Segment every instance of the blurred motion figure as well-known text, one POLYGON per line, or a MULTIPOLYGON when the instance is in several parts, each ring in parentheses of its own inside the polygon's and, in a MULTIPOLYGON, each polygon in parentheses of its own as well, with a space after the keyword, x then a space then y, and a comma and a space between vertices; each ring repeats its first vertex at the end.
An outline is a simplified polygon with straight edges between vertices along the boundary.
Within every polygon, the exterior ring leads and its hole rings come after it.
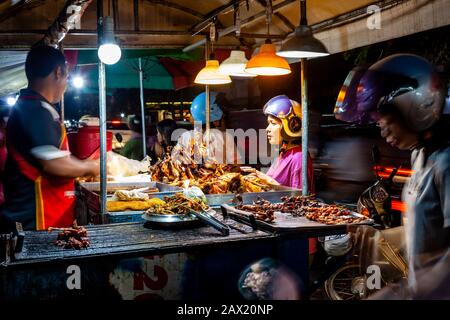
MULTIPOLYGON (((381 130, 381 136, 391 145, 403 150, 410 150, 413 174, 405 185, 402 198, 408 208, 404 220, 408 267, 408 286, 407 295, 399 298, 450 298, 450 259, 449 255, 450 239, 450 160, 449 131, 445 126, 442 115, 446 90, 437 73, 431 64, 419 56, 408 54, 396 54, 383 59, 364 71, 351 72, 344 83, 335 108, 335 116, 340 120, 365 124, 376 122, 381 130)), ((384 294, 379 292, 378 297, 386 298, 399 297, 386 290, 384 294)))

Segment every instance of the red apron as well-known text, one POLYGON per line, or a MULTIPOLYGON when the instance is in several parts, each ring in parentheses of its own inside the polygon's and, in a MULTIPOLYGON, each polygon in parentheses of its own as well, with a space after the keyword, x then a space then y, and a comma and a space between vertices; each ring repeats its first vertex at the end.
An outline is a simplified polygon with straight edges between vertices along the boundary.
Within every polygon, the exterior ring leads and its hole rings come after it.
MULTIPOLYGON (((74 178, 66 178, 48 175, 26 161, 22 155, 16 151, 14 147, 8 144, 8 151, 15 162, 20 172, 27 178, 34 182, 35 186, 36 216, 36 230, 45 230, 51 227, 71 227, 75 218, 74 213, 75 205, 74 182, 74 178)), ((69 150, 67 137, 65 127, 61 123, 61 133, 60 150, 69 150)), ((39 99, 37 98, 28 96, 26 97, 21 97, 21 99, 39 99)))

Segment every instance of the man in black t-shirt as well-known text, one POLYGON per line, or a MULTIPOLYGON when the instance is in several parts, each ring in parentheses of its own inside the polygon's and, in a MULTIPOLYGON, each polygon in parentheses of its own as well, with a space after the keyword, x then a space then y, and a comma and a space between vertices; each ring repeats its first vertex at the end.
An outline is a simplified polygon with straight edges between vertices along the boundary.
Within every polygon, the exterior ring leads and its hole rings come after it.
POLYGON ((21 91, 17 102, 13 109, 7 125, 6 134, 8 154, 4 176, 6 202, 1 209, 1 214, 6 218, 15 222, 21 222, 25 230, 42 230, 51 227, 67 227, 72 225, 74 218, 74 177, 90 175, 96 176, 99 172, 99 166, 97 161, 88 160, 82 161, 72 156, 68 148, 66 133, 58 113, 53 105, 61 100, 67 84, 68 70, 64 56, 60 51, 48 46, 39 46, 31 49, 26 59, 25 68, 28 84, 28 88, 21 91))

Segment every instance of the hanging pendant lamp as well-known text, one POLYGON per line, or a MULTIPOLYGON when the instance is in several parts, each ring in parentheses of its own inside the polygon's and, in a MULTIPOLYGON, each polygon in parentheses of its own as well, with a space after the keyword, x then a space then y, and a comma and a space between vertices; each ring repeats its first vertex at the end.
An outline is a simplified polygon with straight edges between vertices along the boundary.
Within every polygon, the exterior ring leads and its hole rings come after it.
POLYGON ((251 73, 256 75, 269 76, 276 76, 290 74, 291 70, 289 64, 287 60, 281 57, 276 55, 276 48, 272 43, 269 37, 270 30, 270 26, 272 19, 272 14, 273 10, 271 1, 267 1, 266 12, 267 35, 268 37, 264 44, 261 47, 259 53, 252 57, 245 68, 245 72, 251 73))
POLYGON ((245 72, 246 64, 247 66, 248 61, 245 56, 245 52, 241 50, 234 50, 230 52, 230 57, 225 60, 221 63, 219 67, 219 73, 224 74, 231 76, 238 77, 256 77, 256 74, 253 74, 245 72))
MULTIPOLYGON (((212 53, 210 54, 209 59, 206 60, 206 64, 204 68, 198 73, 194 81, 196 84, 211 85, 216 85, 227 84, 232 82, 231 78, 228 75, 219 73, 219 61, 215 59, 214 54, 214 49, 212 49, 212 53)), ((205 49, 206 56, 208 56, 208 48, 209 40, 211 40, 212 47, 216 37, 215 19, 210 28, 210 34, 207 38, 205 49)))
POLYGON ((291 73, 291 69, 287 60, 282 57, 276 55, 276 49, 270 40, 266 40, 265 44, 261 46, 259 53, 252 57, 246 65, 245 72, 257 75, 266 76, 276 76, 289 74, 291 73))
POLYGON ((228 75, 219 73, 219 64, 218 60, 207 60, 206 65, 197 75, 194 81, 196 84, 211 85, 218 85, 230 83, 232 82, 231 78, 228 75))
POLYGON ((281 50, 275 54, 279 56, 287 58, 312 58, 321 57, 329 55, 329 53, 324 45, 321 41, 314 37, 311 28, 307 25, 306 10, 306 0, 300 0, 300 25, 295 28, 295 35, 290 39, 283 44, 281 50))

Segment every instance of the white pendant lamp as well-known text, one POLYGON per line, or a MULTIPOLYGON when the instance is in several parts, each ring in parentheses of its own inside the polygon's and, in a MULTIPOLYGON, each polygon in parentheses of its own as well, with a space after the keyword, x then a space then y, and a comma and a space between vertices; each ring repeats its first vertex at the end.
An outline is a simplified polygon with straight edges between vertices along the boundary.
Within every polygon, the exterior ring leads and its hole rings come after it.
POLYGON ((219 73, 235 77, 256 77, 257 75, 245 72, 246 64, 247 66, 248 61, 245 56, 245 52, 240 50, 232 50, 229 57, 221 63, 219 67, 219 73))

